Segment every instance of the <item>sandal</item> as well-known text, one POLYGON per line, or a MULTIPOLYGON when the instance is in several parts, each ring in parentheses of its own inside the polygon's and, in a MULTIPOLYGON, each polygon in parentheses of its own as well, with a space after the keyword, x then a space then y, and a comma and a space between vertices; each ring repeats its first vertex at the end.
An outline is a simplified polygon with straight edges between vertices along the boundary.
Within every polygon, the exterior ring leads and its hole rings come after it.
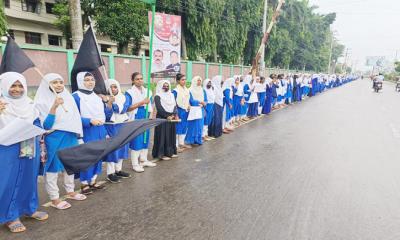
POLYGON ((93 183, 95 184, 89 185, 89 186, 92 191, 100 190, 104 190, 106 188, 105 185, 101 185, 97 183, 93 183))
POLYGON ((62 201, 60 202, 56 205, 55 206, 52 202, 50 206, 59 210, 65 210, 70 208, 71 207, 71 203, 70 205, 69 203, 65 201, 62 201))
POLYGON ((20 220, 19 219, 13 222, 9 222, 5 224, 8 228, 10 232, 15 233, 20 233, 26 231, 26 227, 22 224, 20 220))
POLYGON ((48 219, 49 215, 45 212, 37 211, 35 213, 30 216, 27 216, 34 219, 35 219, 39 221, 43 221, 48 219))
POLYGON ((68 194, 66 198, 69 199, 75 200, 78 201, 82 201, 87 199, 87 197, 83 194, 77 193, 73 195, 68 194))
POLYGON ((93 193, 93 192, 90 186, 88 185, 81 185, 81 194, 88 195, 93 193))

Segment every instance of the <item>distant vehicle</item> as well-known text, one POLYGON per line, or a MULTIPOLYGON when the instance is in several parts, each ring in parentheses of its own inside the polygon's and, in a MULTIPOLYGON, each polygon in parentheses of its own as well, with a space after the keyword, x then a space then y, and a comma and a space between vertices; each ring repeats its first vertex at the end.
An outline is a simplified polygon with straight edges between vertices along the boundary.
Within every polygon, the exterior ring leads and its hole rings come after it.
POLYGON ((400 80, 397 80, 395 88, 395 91, 400 92, 400 80))
POLYGON ((380 81, 375 81, 374 79, 373 88, 376 93, 378 93, 381 89, 382 91, 382 87, 383 83, 380 81))

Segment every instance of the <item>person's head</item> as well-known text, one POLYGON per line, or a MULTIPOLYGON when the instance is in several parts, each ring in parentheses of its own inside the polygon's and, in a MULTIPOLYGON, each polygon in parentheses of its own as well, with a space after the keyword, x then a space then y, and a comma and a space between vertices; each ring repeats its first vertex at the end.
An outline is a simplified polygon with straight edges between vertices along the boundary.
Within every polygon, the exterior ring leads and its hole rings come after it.
POLYGON ((186 76, 180 73, 179 72, 176 76, 176 80, 177 84, 183 87, 186 85, 186 76))
POLYGON ((169 83, 165 82, 162 87, 162 88, 164 92, 168 92, 170 89, 169 83))
POLYGON ((58 94, 63 92, 65 88, 64 81, 64 80, 61 75, 53 73, 51 73, 46 75, 45 75, 43 80, 46 81, 49 86, 50 91, 54 91, 53 90, 58 94))
POLYGON ((109 79, 108 81, 110 94, 114 96, 118 95, 120 92, 120 86, 119 82, 114 79, 109 79))
POLYGON ((93 91, 93 90, 95 87, 95 79, 93 75, 89 72, 80 72, 79 74, 78 72, 77 78, 78 88, 82 90, 93 91))
POLYGON ((21 74, 16 72, 7 72, 0 75, 0 88, 2 91, 3 96, 15 99, 17 99, 21 98, 27 94, 27 88, 26 81, 25 77, 21 74))
POLYGON ((243 81, 243 79, 241 80, 240 78, 235 78, 235 85, 238 86, 239 85, 241 81, 243 81))
POLYGON ((195 81, 197 81, 196 85, 199 87, 200 86, 201 88, 202 83, 202 79, 201 78, 197 78, 197 80, 195 81))
POLYGON ((242 76, 239 77, 240 82, 243 82, 244 81, 244 77, 242 76))
POLYGON ((208 81, 206 87, 207 89, 211 89, 212 85, 212 82, 210 81, 208 81))
POLYGON ((260 83, 265 83, 265 77, 261 76, 260 79, 260 83))
POLYGON ((170 56, 170 60, 171 64, 174 64, 172 65, 179 63, 179 57, 177 52, 175 51, 171 51, 170 56))
POLYGON ((139 72, 135 72, 131 75, 131 79, 132 85, 133 85, 137 87, 142 87, 144 83, 142 74, 139 73, 139 72))
POLYGON ((154 51, 153 56, 154 60, 153 60, 155 64, 160 65, 162 64, 163 60, 163 52, 160 50, 158 49, 154 51))

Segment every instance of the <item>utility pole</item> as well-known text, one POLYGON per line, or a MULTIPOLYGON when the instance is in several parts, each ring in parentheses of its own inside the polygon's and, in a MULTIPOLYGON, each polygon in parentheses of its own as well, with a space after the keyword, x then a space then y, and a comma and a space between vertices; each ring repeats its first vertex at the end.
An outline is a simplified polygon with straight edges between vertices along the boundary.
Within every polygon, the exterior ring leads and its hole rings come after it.
POLYGON ((329 58, 328 71, 327 71, 329 75, 331 72, 331 65, 333 50, 334 34, 332 31, 331 41, 330 52, 329 58))
POLYGON ((68 0, 69 4, 69 8, 71 21, 71 25, 72 43, 73 49, 79 49, 81 43, 83 38, 83 31, 82 16, 81 9, 80 0, 68 0))
MULTIPOLYGON (((264 36, 267 30, 267 18, 268 4, 268 0, 265 0, 264 2, 264 6, 263 23, 263 34, 264 36)), ((260 75, 263 76, 265 75, 265 45, 263 45, 263 48, 261 54, 261 64, 260 75)))
POLYGON ((349 48, 346 48, 346 50, 344 62, 342 66, 342 67, 341 71, 343 72, 343 67, 345 67, 347 63, 347 59, 349 50, 349 48))

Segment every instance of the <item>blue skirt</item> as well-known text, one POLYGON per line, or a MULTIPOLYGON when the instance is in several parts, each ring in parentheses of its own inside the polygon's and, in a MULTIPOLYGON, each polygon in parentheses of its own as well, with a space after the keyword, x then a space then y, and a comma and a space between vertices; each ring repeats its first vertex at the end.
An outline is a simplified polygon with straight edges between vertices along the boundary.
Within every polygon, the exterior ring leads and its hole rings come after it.
POLYGON ((31 215, 36 212, 38 205, 37 178, 39 173, 40 161, 40 150, 38 141, 36 141, 36 153, 33 159, 19 157, 20 151, 20 143, 14 144, 10 146, 4 146, 0 145, 1 160, 0 163, 0 224, 15 220, 24 215, 31 215))
POLYGON ((257 93, 259 101, 259 106, 262 107, 264 106, 266 97, 266 92, 260 92, 262 93, 257 93))
MULTIPOLYGON (((149 143, 150 137, 149 139, 150 134, 150 130, 147 130, 147 131, 143 133, 135 138, 130 142, 130 149, 135 150, 133 151, 138 151, 146 149, 148 149, 149 143)), ((146 111, 145 107, 139 107, 135 116, 135 119, 146 119, 146 111)), ((147 117, 148 119, 149 114, 149 112, 147 117)))
POLYGON ((254 117, 258 116, 258 102, 253 103, 247 104, 249 105, 247 115, 249 117, 254 117))
MULTIPOLYGON (((112 162, 117 163, 121 160, 126 159, 129 157, 129 146, 127 143, 124 147, 120 148, 109 154, 107 156, 105 160, 107 162, 112 162)), ((115 137, 119 132, 123 126, 123 124, 107 124, 106 127, 107 132, 110 137, 115 137)))
POLYGON ((214 112, 214 106, 215 104, 213 103, 211 104, 207 104, 206 107, 206 113, 204 121, 204 125, 207 126, 209 126, 211 123, 213 118, 214 112))
POLYGON ((249 105, 248 103, 244 103, 243 107, 242 105, 241 108, 240 116, 245 116, 246 115, 248 111, 249 105))
MULTIPOLYGON (((91 126, 91 127, 83 129, 83 133, 84 135, 83 140, 85 143, 95 141, 102 140, 106 138, 107 132, 105 128, 105 126, 91 126)), ((85 170, 86 171, 81 171, 79 175, 81 181, 87 181, 90 183, 91 179, 96 175, 97 175, 101 174, 102 170, 102 161, 99 161, 99 162, 85 170)))
POLYGON ((214 104, 214 113, 213 118, 210 125, 209 124, 208 132, 208 136, 215 137, 220 137, 223 133, 223 107, 218 105, 219 104, 214 104))
POLYGON ((177 109, 178 111, 178 115, 181 121, 182 122, 177 123, 176 126, 176 134, 181 135, 182 135, 186 134, 187 130, 187 123, 188 113, 187 111, 183 109, 178 107, 177 109))
POLYGON ((233 99, 233 116, 236 117, 240 115, 241 115, 242 110, 241 101, 243 97, 241 96, 237 96, 235 95, 233 99))
POLYGON ((188 128, 187 133, 185 139, 185 143, 188 144, 197 144, 201 145, 203 143, 202 141, 202 137, 204 122, 204 109, 203 111, 203 118, 190 121, 188 121, 188 128))

